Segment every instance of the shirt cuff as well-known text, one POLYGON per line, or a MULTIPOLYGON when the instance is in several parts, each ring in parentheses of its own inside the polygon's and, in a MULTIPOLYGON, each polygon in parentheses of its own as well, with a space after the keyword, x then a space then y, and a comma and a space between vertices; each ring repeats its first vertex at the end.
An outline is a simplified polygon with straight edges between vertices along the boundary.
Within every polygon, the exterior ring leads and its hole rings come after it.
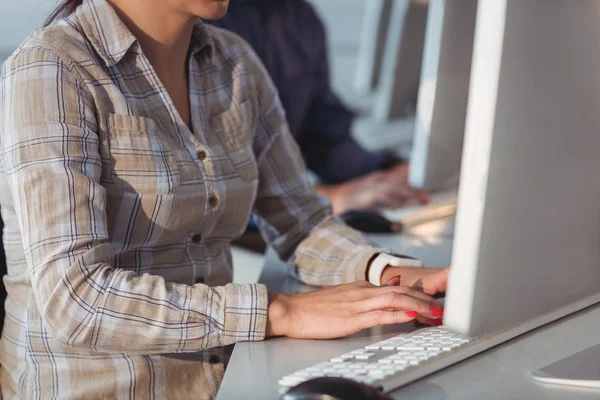
POLYGON ((225 286, 224 323, 223 332, 221 338, 221 345, 224 346, 242 341, 259 341, 264 340, 266 334, 268 303, 268 292, 266 286, 262 284, 230 284, 225 286))
POLYGON ((371 263, 368 268, 367 276, 370 283, 377 286, 381 286, 381 276, 384 270, 387 266, 400 267, 423 267, 423 263, 419 260, 411 258, 405 258, 382 253, 376 256, 371 263))

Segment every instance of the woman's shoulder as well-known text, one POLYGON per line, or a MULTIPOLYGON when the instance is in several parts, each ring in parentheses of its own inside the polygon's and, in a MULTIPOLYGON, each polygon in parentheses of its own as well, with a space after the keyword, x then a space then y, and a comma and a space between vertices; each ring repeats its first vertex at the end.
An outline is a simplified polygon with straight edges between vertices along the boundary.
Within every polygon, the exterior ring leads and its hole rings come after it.
POLYGON ((6 68, 19 66, 36 62, 55 62, 64 64, 67 68, 72 69, 75 65, 89 63, 94 57, 88 44, 85 37, 75 24, 66 19, 51 25, 33 31, 21 44, 6 61, 6 68))

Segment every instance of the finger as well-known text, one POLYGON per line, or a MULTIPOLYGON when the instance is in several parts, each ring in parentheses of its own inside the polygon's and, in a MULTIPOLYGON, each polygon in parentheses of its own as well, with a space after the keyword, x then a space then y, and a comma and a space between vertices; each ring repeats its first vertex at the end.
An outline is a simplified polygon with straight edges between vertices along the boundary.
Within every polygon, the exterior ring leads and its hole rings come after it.
POLYGON ((434 307, 439 309, 443 309, 443 305, 433 297, 414 288, 406 286, 398 286, 394 287, 380 287, 378 292, 383 292, 385 293, 389 291, 395 291, 401 294, 405 294, 418 299, 425 301, 430 302, 430 305, 434 307))
POLYGON ((437 308, 442 308, 442 304, 427 294, 412 287, 401 285, 385 285, 377 286, 371 285, 370 287, 360 288, 361 289, 348 294, 349 297, 345 300, 357 301, 366 300, 377 296, 384 295, 389 292, 395 292, 399 294, 404 294, 417 299, 424 301, 437 308))
POLYGON ((378 310, 360 314, 355 320, 355 323, 360 330, 376 326, 403 323, 408 322, 415 319, 416 315, 412 316, 403 311, 395 311, 378 310))
POLYGON ((415 326, 423 325, 428 326, 441 326, 443 323, 441 319, 433 319, 429 318, 419 315, 415 320, 415 326))
POLYGON ((420 205, 425 204, 427 200, 424 201, 420 192, 411 188, 407 186, 395 186, 397 187, 390 188, 386 192, 382 193, 383 200, 382 201, 387 204, 388 207, 404 207, 416 205, 420 205))
POLYGON ((389 292, 364 300, 357 302, 357 311, 361 313, 390 309, 407 312, 411 311, 429 318, 438 318, 442 315, 443 311, 433 306, 434 300, 433 298, 425 299, 420 299, 401 293, 393 291, 389 291, 389 292))
POLYGON ((341 284, 332 286, 316 291, 308 292, 303 295, 310 296, 310 294, 314 294, 315 297, 320 296, 322 292, 326 291, 333 294, 334 293, 338 296, 342 296, 343 300, 350 300, 350 301, 363 299, 365 297, 360 295, 365 289, 376 288, 376 286, 367 281, 358 281, 348 284, 341 284))
POLYGON ((387 186, 385 192, 388 198, 406 201, 415 200, 415 201, 419 199, 419 192, 407 185, 401 185, 396 184, 387 186))
POLYGON ((431 200, 431 196, 430 192, 426 191, 419 191, 417 195, 419 203, 422 205, 428 204, 431 200))
POLYGON ((450 269, 448 267, 437 272, 424 276, 422 280, 425 280, 424 285, 436 292, 445 292, 447 287, 448 278, 450 269))

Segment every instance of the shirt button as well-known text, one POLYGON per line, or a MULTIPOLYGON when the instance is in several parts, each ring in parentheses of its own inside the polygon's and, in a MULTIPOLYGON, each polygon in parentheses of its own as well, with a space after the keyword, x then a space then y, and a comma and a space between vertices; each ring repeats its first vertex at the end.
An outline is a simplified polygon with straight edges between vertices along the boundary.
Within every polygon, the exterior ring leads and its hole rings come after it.
POLYGON ((209 199, 209 205, 214 208, 218 206, 219 202, 219 200, 215 195, 211 195, 209 199))
POLYGON ((196 234, 192 237, 192 241, 197 244, 201 242, 202 238, 201 235, 197 234, 196 234))
POLYGON ((197 153, 197 156, 200 161, 204 161, 207 157, 207 153, 205 151, 201 150, 200 149, 197 153))
POLYGON ((195 282, 198 284, 204 284, 205 282, 205 278, 202 276, 200 276, 196 278, 195 282))

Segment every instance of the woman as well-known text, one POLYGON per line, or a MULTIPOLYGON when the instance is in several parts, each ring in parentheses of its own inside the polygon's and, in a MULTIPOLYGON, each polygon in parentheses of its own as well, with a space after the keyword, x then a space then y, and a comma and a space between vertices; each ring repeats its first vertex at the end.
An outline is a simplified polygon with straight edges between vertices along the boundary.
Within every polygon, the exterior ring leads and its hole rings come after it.
POLYGON ((7 315, 0 351, 3 398, 211 398, 219 387, 227 344, 279 335, 301 338, 335 338, 380 324, 442 317, 441 306, 429 296, 445 289, 447 271, 400 267, 415 261, 391 257, 336 220, 324 200, 316 196, 308 182, 299 152, 289 133, 277 95, 261 64, 245 43, 232 34, 200 24, 198 17, 214 19, 225 15, 228 0, 86 0, 67 0, 55 15, 67 17, 31 35, 3 65, 0 144, 3 172, 0 179, 9 269, 5 282, 8 290, 7 315), (261 284, 231 285, 230 241, 242 233, 251 210, 257 214, 263 234, 283 258, 293 258, 297 277, 310 285, 339 285, 305 295, 270 294, 261 284))

